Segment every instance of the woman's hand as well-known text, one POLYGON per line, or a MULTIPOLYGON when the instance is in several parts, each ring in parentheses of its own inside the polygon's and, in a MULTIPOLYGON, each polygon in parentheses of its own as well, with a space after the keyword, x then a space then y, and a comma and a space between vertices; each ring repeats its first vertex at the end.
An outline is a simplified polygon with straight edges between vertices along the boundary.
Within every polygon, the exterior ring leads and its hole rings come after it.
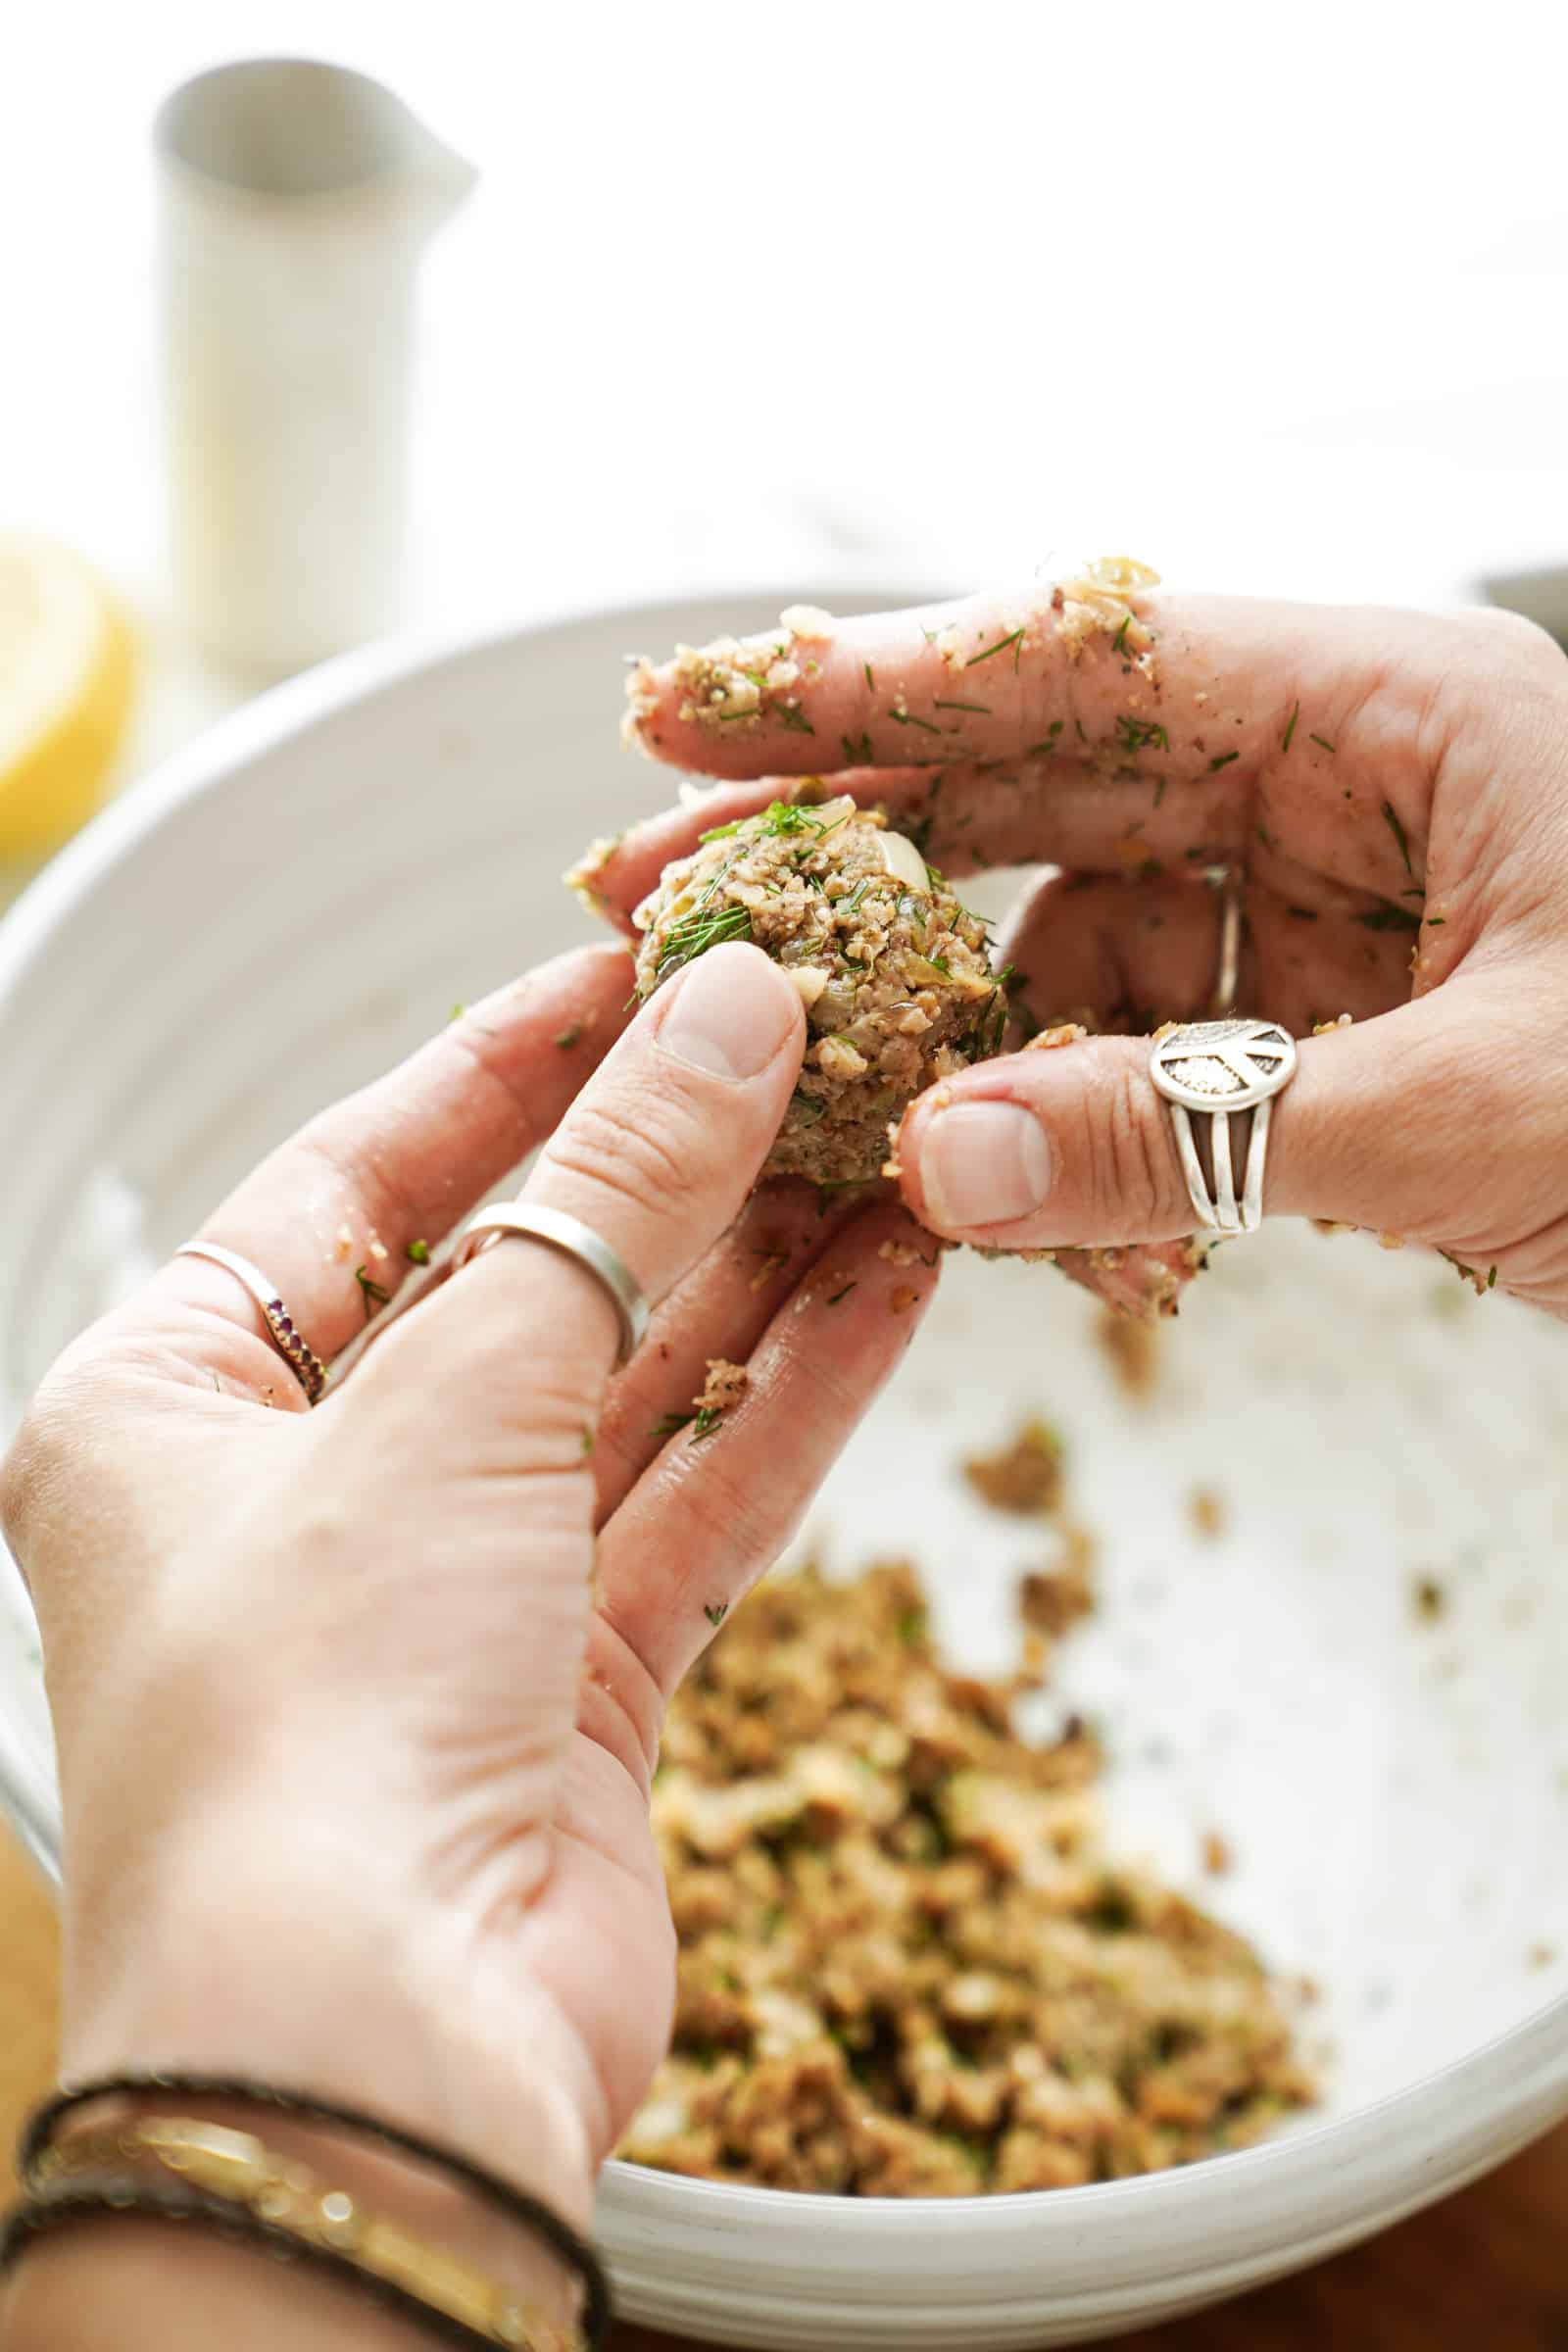
MULTIPOLYGON (((833 625, 831 636, 786 647, 799 677, 775 691, 754 653, 640 670, 633 680, 633 728, 656 758, 739 782, 639 829, 605 858, 594 884, 620 918, 700 829, 757 809, 793 778, 839 766, 834 787, 880 804, 950 875, 1045 860, 1057 870, 1024 897, 1003 945, 1033 1019, 1133 1034, 1208 1011, 1219 960, 1218 867, 1241 877, 1245 919, 1237 1010, 1280 1020, 1303 1039, 1298 1077, 1276 1105, 1266 1206, 1432 1245, 1476 1278, 1568 1314, 1568 662, 1545 635, 1511 615, 1298 607, 1153 593, 1134 566, 1104 565, 1064 586, 833 625), (756 711, 725 718, 726 678, 763 677, 756 711)), ((1004 1250, 1168 1242, 1195 1222, 1165 1109, 1147 1078, 1148 1041, 1111 1033, 1055 1053, 1026 1052, 973 1068, 910 1108, 898 1147, 905 1200, 939 1234, 1004 1250)))
POLYGON ((282 2081, 373 2107, 527 2180, 582 2220, 594 2179, 664 2050, 672 2000, 672 1930, 646 1809, 663 1701, 724 1613, 783 1546, 818 1481, 918 1324, 936 1271, 878 1254, 909 1223, 892 1203, 860 1214, 796 1187, 748 1198, 798 1073, 804 1026, 796 993, 755 950, 732 947, 696 964, 620 1037, 632 973, 618 948, 571 955, 469 1011, 397 1072, 315 1121, 239 1188, 203 1232, 264 1268, 319 1354, 342 1349, 375 1298, 537 1144, 525 1197, 575 1214, 621 1253, 657 1308, 644 1348, 614 1380, 615 1323, 603 1293, 573 1262, 526 1242, 501 1242, 396 1321, 314 1414, 229 1272, 183 1256, 68 1351, 45 1382, 0 1478, 5 1524, 41 1617, 65 1800, 68 1964, 64 2062, 72 2076, 163 2063, 282 2081), (668 1432, 667 1415, 689 1415, 711 1357, 750 1362, 751 1384, 711 1436, 668 1432))

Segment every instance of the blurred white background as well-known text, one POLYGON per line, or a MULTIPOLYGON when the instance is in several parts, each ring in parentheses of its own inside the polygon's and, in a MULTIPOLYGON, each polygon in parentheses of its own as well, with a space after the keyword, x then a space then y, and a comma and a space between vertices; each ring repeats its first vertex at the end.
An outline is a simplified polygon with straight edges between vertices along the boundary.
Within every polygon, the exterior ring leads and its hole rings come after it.
MULTIPOLYGON (((157 624, 162 552, 153 376, 151 113, 170 84, 212 62, 248 53, 322 54, 378 74, 483 171, 481 189, 428 257, 416 462, 416 623, 447 625, 739 579, 898 568, 957 584, 1064 551, 1133 551, 1181 580, 1249 590, 1451 599, 1483 569, 1568 557, 1568 384, 1563 99, 1568 12, 1539 6, 1070 7, 877 0, 615 8, 161 0, 152 10, 56 0, 13 31, 0 98, 6 314, 0 336, 0 518, 69 538, 107 566, 157 624)), ((186 677, 181 725, 202 699, 186 677)))

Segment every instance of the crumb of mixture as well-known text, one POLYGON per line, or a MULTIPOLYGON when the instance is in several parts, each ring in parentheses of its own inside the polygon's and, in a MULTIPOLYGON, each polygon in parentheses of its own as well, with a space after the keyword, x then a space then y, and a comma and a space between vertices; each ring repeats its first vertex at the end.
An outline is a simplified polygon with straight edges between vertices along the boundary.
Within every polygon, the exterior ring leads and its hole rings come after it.
POLYGON ((963 1473, 973 1491, 993 1509, 1020 1516, 1047 1516, 1058 1506, 1063 1491, 1063 1444, 1057 1432, 1042 1419, 1033 1419, 1022 1426, 1011 1441, 993 1454, 977 1454, 963 1461, 963 1473))
POLYGON ((1092 638, 1108 635, 1114 648, 1147 675, 1152 677, 1152 634, 1135 612, 1129 599, 1141 589, 1158 584, 1159 574, 1132 558, 1102 558, 1085 565, 1077 576, 1055 582, 1051 595, 1055 634, 1072 660, 1079 659, 1092 638))
POLYGON ((1412 1590, 1412 1604, 1418 1620, 1428 1623, 1437 1622, 1446 1611, 1447 1595, 1445 1588, 1436 1578, 1422 1577, 1415 1581, 1412 1590))
POLYGON ((1079 1042, 1090 1034, 1089 1029, 1075 1020, 1043 1029, 1027 1041, 1024 1051, 1055 1051, 1079 1042))
POLYGON ((1347 1011, 1331 1019, 1315 1022, 1311 1033, 1316 1036, 1329 1034, 1352 1025, 1352 1016, 1347 1011))
POLYGON ((1556 1948, 1547 1942, 1541 1942, 1532 1947, 1527 1957, 1529 1966, 1535 1970, 1546 1969, 1554 1965, 1557 1957, 1556 1948))
POLYGON ((1101 1315, 1096 1325, 1096 1337, 1109 1362, 1119 1387, 1128 1396, 1145 1397, 1153 1386, 1158 1367, 1159 1346, 1156 1324, 1106 1308, 1101 1315))
POLYGON ((564 883, 588 912, 602 917, 610 911, 610 903, 600 885, 605 870, 624 836, 619 834, 594 839, 563 877, 564 883))
POLYGON ((652 1805, 680 1947, 673 2046, 618 2152, 636 2162, 717 2180, 851 2195, 943 2195, 1054 2188, 1158 2170, 1250 2143, 1314 2091, 1294 2052, 1287 2007, 1247 1941, 1104 1848, 1095 1785, 1102 1761, 1095 1737, 1076 1717, 1041 1745, 1012 1729, 1012 1685, 950 1673, 933 1647, 922 1588, 907 1565, 886 1565, 844 1587, 808 1572, 768 1583, 735 1610, 671 1702, 652 1805))
POLYGON ((807 643, 830 644, 836 627, 834 617, 822 608, 804 604, 796 604, 785 608, 780 616, 780 625, 793 639, 807 643))
POLYGON ((1193 1526, 1198 1534, 1206 1539, 1218 1539, 1225 1530, 1227 1514, 1222 1497, 1212 1489, 1199 1489, 1194 1491, 1189 1499, 1189 1511, 1193 1526))
POLYGON ((1017 1611, 1022 1625, 1055 1642, 1095 1609, 1094 1539, 1085 1531, 1074 1528, 1069 1531, 1068 1558, 1063 1566, 1053 1570, 1026 1573, 1020 1580, 1017 1611))
POLYGON ((706 1384, 702 1391, 693 1400, 694 1409, 699 1413, 722 1413, 739 1402, 748 1385, 749 1375, 745 1366, 720 1358, 708 1361, 706 1384))
POLYGON ((1209 1877, 1220 1877, 1227 1875, 1233 1866, 1233 1851, 1227 1839, 1219 1832, 1211 1830, 1203 1834, 1200 1843, 1200 1854, 1203 1870, 1209 1877))

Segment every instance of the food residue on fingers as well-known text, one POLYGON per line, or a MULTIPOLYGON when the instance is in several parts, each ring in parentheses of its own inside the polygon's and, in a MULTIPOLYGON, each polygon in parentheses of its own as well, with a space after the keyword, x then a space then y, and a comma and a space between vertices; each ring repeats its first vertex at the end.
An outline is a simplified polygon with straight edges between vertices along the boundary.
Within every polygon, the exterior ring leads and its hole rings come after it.
POLYGON ((1053 583, 1049 606, 1054 616, 1054 634, 1074 662, 1096 636, 1108 636, 1113 648, 1148 677, 1153 678, 1152 633, 1138 616, 1129 599, 1141 589, 1159 585, 1159 575, 1151 567, 1128 557, 1099 559, 1083 566, 1077 575, 1053 583))
POLYGON ((1195 1531, 1204 1539, 1214 1540, 1224 1533, 1226 1516, 1223 1500, 1213 1489, 1195 1489, 1189 1499, 1189 1512, 1195 1531))
POLYGON ((707 1377, 703 1390, 693 1400, 696 1412, 723 1412, 739 1402, 748 1386, 749 1374, 746 1367, 723 1358, 710 1359, 707 1368, 707 1377))

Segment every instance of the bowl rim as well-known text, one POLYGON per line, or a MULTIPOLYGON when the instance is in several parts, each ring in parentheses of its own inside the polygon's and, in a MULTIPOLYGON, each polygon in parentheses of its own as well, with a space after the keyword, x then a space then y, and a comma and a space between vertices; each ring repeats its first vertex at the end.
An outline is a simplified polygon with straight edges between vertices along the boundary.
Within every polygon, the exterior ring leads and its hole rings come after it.
MULTIPOLYGON (((780 2261, 797 2261, 803 2232, 820 2246, 846 2234, 862 2242, 880 2221, 890 2249, 937 2227, 946 2241, 959 2224, 983 2260, 988 2240, 1028 2215, 1032 2233, 1071 2238, 1089 2219, 1116 2223, 1130 2205, 1152 2245, 1164 2217, 1188 2230, 1214 2180, 1232 2183, 1240 2195, 1264 2185, 1292 2203, 1291 2191, 1341 2181, 1339 2201, 1367 2205, 1370 2187, 1353 2161, 1372 2144, 1385 2178, 1421 2147, 1416 2169, 1425 2176, 1396 2208, 1411 2211, 1499 2159, 1488 2133, 1521 2111, 1531 2118, 1500 2153, 1510 2152, 1568 2111, 1568 1993, 1559 1993, 1487 2041, 1376 2101, 1256 2146, 1163 2173, 1071 2188, 957 2198, 858 2199, 703 2180, 610 2159, 603 2176, 609 2219, 659 2235, 680 2226, 733 2248, 737 2230, 750 2231, 746 2259, 756 2265, 770 2241, 780 2261)), ((39 871, 0 922, 0 1035, 11 996, 61 926, 87 902, 98 883, 189 802, 220 787, 225 776, 337 714, 391 688, 529 643, 615 620, 652 629, 699 606, 765 600, 932 600, 928 583, 892 588, 887 577, 845 574, 812 591, 764 579, 694 586, 689 592, 626 606, 589 603, 562 612, 398 637, 354 650, 265 690, 164 759, 104 809, 39 871)), ((0 1711, 0 1802, 46 1878, 59 1881, 59 1809, 49 1778, 36 1771, 0 1711)), ((929 2301, 930 2279, 911 2271, 922 2296, 929 2301)), ((1348 2220, 1333 2243, 1356 2234, 1348 2220)), ((1276 2199, 1259 2202, 1260 2227, 1276 2199)), ((1396 2217, 1380 2211, 1368 2229, 1396 2217)))

